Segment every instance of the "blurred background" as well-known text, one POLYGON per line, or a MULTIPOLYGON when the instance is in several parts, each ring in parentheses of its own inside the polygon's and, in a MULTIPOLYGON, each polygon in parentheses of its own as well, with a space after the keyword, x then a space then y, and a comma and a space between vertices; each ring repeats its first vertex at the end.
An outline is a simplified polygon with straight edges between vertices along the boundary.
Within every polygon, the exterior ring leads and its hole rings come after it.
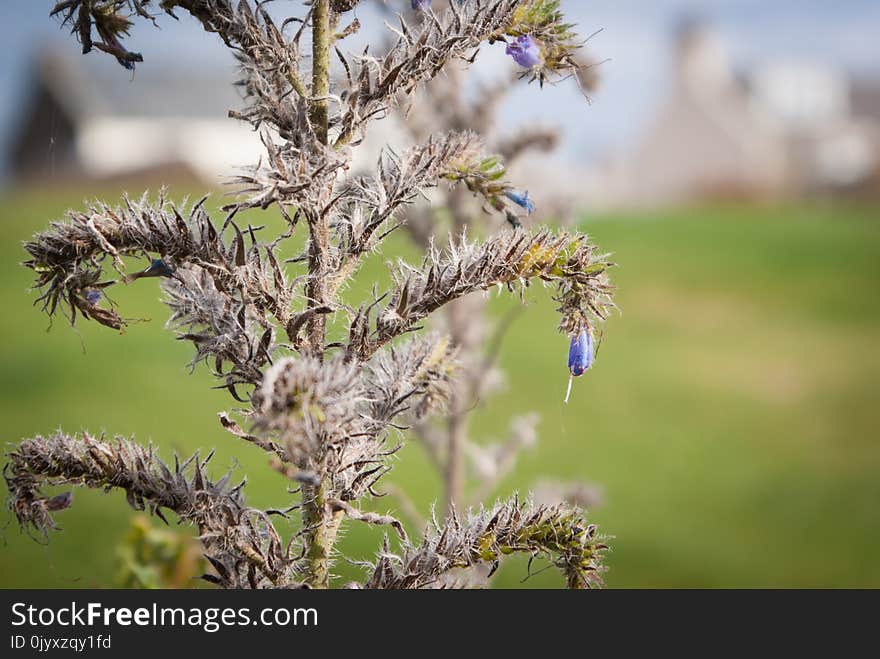
MULTIPOLYGON (((505 389, 474 412, 473 435, 490 440, 520 412, 538 411, 540 444, 525 455, 493 495, 527 492, 538 479, 589 481, 603 494, 589 515, 613 538, 607 580, 610 587, 880 587, 880 349, 880 59, 876 41, 880 4, 868 1, 563 1, 563 8, 589 39, 599 83, 587 105, 573 85, 519 88, 500 111, 500 124, 561 127, 561 149, 519 164, 515 179, 535 197, 574 208, 578 224, 620 265, 612 272, 622 313, 609 319, 595 368, 575 383, 572 403, 563 407, 567 340, 557 332, 550 292, 534 286, 527 293, 528 310, 511 325, 499 359, 507 374, 505 389)), ((160 17, 160 31, 138 23, 126 44, 146 57, 133 75, 99 52, 87 57, 49 14, 50 0, 8 0, 0 6, 5 52, 0 64, 0 300, 0 409, 4 443, 62 428, 129 435, 160 445, 163 455, 217 447, 215 470, 232 466, 249 480, 248 497, 258 507, 284 504, 283 478, 265 467, 265 455, 222 432, 215 415, 230 402, 202 368, 189 375, 190 350, 162 328, 166 315, 154 285, 126 289, 125 308, 141 319, 121 335, 86 322, 72 330, 61 320, 47 333, 47 318, 33 308, 21 242, 88 198, 117 199, 168 184, 173 199, 219 189, 222 175, 259 157, 260 143, 251 131, 226 118, 227 108, 239 105, 232 57, 191 20, 160 17)), ((3 523, 0 582, 3 587, 99 587, 148 583, 132 567, 132 551, 164 552, 184 567, 162 582, 180 585, 196 561, 190 549, 131 514, 121 493, 76 491, 74 506, 57 517, 64 529, 44 545, 20 534, 12 517, 3 523)), ((403 450, 390 479, 410 494, 424 515, 439 496, 441 483, 418 445, 403 450)), ((385 277, 384 259, 414 251, 401 236, 368 263, 350 294, 353 300, 385 277)), ((381 529, 349 527, 341 548, 351 558, 364 559, 381 543, 381 529)), ((501 570, 499 587, 559 586, 551 570, 522 581, 526 562, 513 560, 501 570)), ((487 50, 473 75, 490 77, 504 62, 503 47, 487 50)), ((384 17, 364 6, 360 39, 375 37, 384 17)), ((378 142, 404 140, 391 120, 378 129, 378 142)), ((494 297, 490 309, 500 317, 517 301, 494 297)), ((341 560, 336 570, 344 579, 358 576, 359 568, 341 560)), ((364 167, 376 158, 369 144, 359 162, 364 167)), ((223 205, 220 192, 208 204, 223 205)))

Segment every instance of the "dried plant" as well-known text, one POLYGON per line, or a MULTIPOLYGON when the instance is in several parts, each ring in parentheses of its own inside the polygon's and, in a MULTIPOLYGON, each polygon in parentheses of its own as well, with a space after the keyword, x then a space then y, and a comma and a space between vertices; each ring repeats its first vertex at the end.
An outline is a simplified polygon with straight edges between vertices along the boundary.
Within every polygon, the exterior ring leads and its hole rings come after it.
MULTIPOLYGON (((505 334, 516 317, 511 312, 496 323, 489 317, 486 296, 464 296, 445 305, 437 326, 448 334, 462 364, 451 384, 447 414, 415 423, 410 433, 422 444, 442 478, 447 511, 484 501, 514 468, 522 451, 536 446, 538 415, 527 411, 513 418, 503 440, 482 444, 469 435, 469 422, 477 401, 484 400, 503 385, 503 374, 495 363, 505 334)), ((400 126, 405 128, 408 141, 422 144, 439 128, 450 131, 468 130, 484 136, 508 169, 538 153, 551 153, 560 141, 558 131, 548 126, 523 125, 508 133, 499 130, 501 108, 523 78, 517 70, 505 71, 474 89, 467 88, 466 66, 451 64, 444 73, 399 106, 400 126)), ((535 190, 510 192, 511 196, 520 207, 520 215, 501 205, 502 213, 493 212, 498 203, 489 206, 460 186, 440 188, 431 195, 430 203, 410 206, 405 212, 403 224, 412 240, 420 249, 429 250, 445 235, 437 226, 445 227, 447 239, 454 241, 466 231, 503 234, 510 226, 518 227, 523 223, 534 223, 534 218, 552 218, 559 224, 569 224, 574 210, 562 199, 542 196, 539 210, 532 201, 535 190)), ((601 502, 601 489, 589 483, 575 482, 562 485, 542 483, 534 495, 539 501, 562 500, 591 508, 601 502)), ((597 86, 596 65, 588 56, 578 52, 578 78, 582 90, 591 91, 597 86)), ((392 490, 414 519, 421 519, 416 508, 398 488, 392 490)))
POLYGON ((44 487, 72 485, 124 490, 131 505, 165 519, 166 510, 195 527, 212 572, 204 578, 225 588, 328 587, 340 526, 350 521, 392 527, 395 545, 388 538, 367 571, 363 587, 410 588, 452 585, 456 571, 494 564, 513 551, 550 558, 575 588, 601 584, 603 540, 575 507, 510 500, 475 512, 449 511, 444 522, 433 521, 420 540, 411 541, 398 519, 362 509, 376 495, 409 426, 448 408, 458 369, 456 343, 440 334, 418 334, 424 320, 453 302, 497 288, 517 292, 537 281, 555 290, 561 329, 575 341, 613 308, 605 258, 581 234, 510 227, 478 243, 459 233, 443 248, 429 244, 421 265, 396 264, 391 288, 352 308, 338 296, 368 254, 405 221, 404 211, 427 189, 441 184, 466 189, 504 217, 526 202, 506 179, 502 158, 486 151, 475 132, 453 130, 435 134, 403 154, 384 153, 371 177, 350 174, 351 157, 371 123, 387 114, 455 61, 472 61, 484 44, 504 43, 529 80, 552 81, 577 73, 577 39, 552 0, 470 0, 433 8, 424 0, 414 21, 401 18, 394 29, 395 43, 382 55, 344 53, 341 42, 359 27, 349 16, 357 1, 311 0, 301 15, 277 23, 260 4, 218 0, 67 0, 54 7, 88 52, 94 45, 129 68, 143 59, 121 45, 132 19, 187 12, 237 54, 248 104, 231 115, 261 131, 266 156, 235 179, 238 194, 221 218, 211 218, 202 199, 187 209, 166 199, 124 199, 119 207, 98 203, 39 234, 25 245, 43 309, 52 317, 60 312, 73 324, 80 317, 120 330, 128 321, 107 298, 107 290, 160 279, 171 313, 170 328, 195 347, 193 366, 205 361, 219 383, 244 408, 218 415, 224 429, 267 452, 272 466, 291 480, 296 500, 269 511, 249 507, 230 473, 214 481, 206 473, 210 455, 165 464, 152 449, 126 439, 55 433, 26 440, 9 450, 5 474, 12 509, 22 527, 44 534, 55 528, 52 514, 71 505, 70 493, 48 498, 44 487), (241 219, 245 210, 275 206, 287 228, 269 240, 241 219), (278 255, 297 230, 308 233, 304 253, 286 261, 278 255), (349 328, 343 341, 328 341, 327 324, 329 316, 349 328), (272 517, 291 524, 291 539, 284 541, 272 517), (131 257, 148 258, 149 267, 130 271, 131 257), (287 514, 296 508, 302 513, 298 524, 287 514))

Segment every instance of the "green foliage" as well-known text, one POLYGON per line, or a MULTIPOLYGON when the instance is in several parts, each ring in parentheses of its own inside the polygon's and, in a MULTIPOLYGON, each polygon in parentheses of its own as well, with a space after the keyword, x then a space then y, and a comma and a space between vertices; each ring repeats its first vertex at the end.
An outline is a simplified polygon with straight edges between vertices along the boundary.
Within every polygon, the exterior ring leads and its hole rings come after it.
POLYGON ((114 587, 132 589, 191 588, 198 577, 205 572, 205 565, 200 546, 193 537, 182 529, 154 526, 150 518, 140 515, 132 517, 129 531, 117 550, 118 569, 114 581, 114 587))

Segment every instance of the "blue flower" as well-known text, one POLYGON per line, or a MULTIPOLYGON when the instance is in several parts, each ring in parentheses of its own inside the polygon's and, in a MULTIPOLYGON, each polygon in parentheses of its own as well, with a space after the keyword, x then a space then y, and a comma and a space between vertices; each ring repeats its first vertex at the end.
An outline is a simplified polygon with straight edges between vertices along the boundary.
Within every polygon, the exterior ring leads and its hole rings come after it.
POLYGON ((73 500, 73 493, 69 491, 57 495, 45 500, 46 508, 51 511, 60 511, 69 508, 73 500))
POLYGON ((90 288, 84 291, 84 296, 87 301, 92 305, 97 305, 101 298, 101 293, 98 289, 90 288))
POLYGON ((173 270, 163 259, 159 258, 160 259, 153 259, 150 266, 144 271, 139 274, 144 277, 169 277, 173 274, 173 270))
MULTIPOLYGON (((128 70, 134 71, 135 67, 135 62, 142 62, 144 57, 139 53, 128 51, 117 36, 118 31, 115 32, 99 22, 96 25, 97 30, 103 41, 94 43, 95 47, 114 56, 121 65, 128 70)), ((116 19, 120 17, 113 15, 116 19)))
POLYGON ((418 11, 424 11, 429 8, 431 4, 431 0, 411 0, 411 6, 413 10, 418 11))
POLYGON ((175 270, 161 258, 152 259, 150 266, 145 270, 125 277, 125 281, 129 283, 140 278, 149 277, 171 277, 175 270))
POLYGON ((525 209, 529 215, 535 211, 535 206, 529 196, 529 192, 527 191, 521 192, 510 190, 504 193, 507 198, 519 206, 525 209))
POLYGON ((588 331, 583 329, 576 335, 571 338, 568 361, 568 367, 572 375, 576 377, 581 375, 592 366, 594 355, 594 348, 592 334, 588 331))
POLYGON ((571 338, 568 360, 568 366, 570 374, 566 396, 564 402, 568 403, 571 391, 573 378, 578 377, 591 368, 594 358, 594 346, 592 334, 589 330, 582 329, 577 335, 571 338))
POLYGON ((543 59, 539 44, 529 35, 523 35, 516 38, 514 42, 508 44, 506 50, 506 54, 512 56, 516 63, 525 68, 532 68, 542 63, 543 59))

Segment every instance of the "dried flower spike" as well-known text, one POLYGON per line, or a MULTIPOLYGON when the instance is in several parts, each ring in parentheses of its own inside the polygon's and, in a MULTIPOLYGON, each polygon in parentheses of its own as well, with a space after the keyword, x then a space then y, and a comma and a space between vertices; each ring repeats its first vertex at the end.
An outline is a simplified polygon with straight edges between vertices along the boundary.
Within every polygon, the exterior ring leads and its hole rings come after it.
MULTIPOLYGON (((196 349, 191 366, 203 363, 240 406, 237 421, 222 411, 217 418, 228 433, 269 455, 273 469, 296 483, 297 503, 264 510, 245 505, 243 483, 208 476, 210 456, 163 462, 154 449, 125 438, 57 433, 25 440, 7 451, 5 475, 10 507, 22 527, 44 534, 57 528, 53 517, 73 502, 68 494, 52 496, 43 490, 68 485, 123 490, 130 505, 164 518, 167 511, 199 530, 198 540, 212 571, 203 578, 223 588, 330 587, 338 537, 350 523, 390 526, 399 536, 399 546, 382 546, 365 586, 380 588, 437 587, 452 584, 459 571, 484 569, 488 579, 502 557, 517 551, 552 561, 573 589, 599 584, 605 542, 580 511, 561 505, 537 506, 514 498, 490 508, 451 507, 413 543, 396 517, 366 509, 413 424, 423 424, 430 414, 464 408, 485 389, 452 389, 472 354, 458 330, 445 335, 416 335, 433 314, 496 287, 514 292, 539 283, 554 288, 561 331, 572 337, 572 378, 588 369, 593 357, 589 328, 614 308, 606 261, 584 235, 543 230, 504 231, 475 242, 458 225, 444 248, 434 247, 435 225, 429 226, 421 265, 392 265, 392 286, 350 307, 342 295, 366 257, 406 221, 403 214, 430 189, 440 186, 518 223, 513 206, 533 212, 531 197, 506 180, 506 163, 536 139, 527 132, 494 155, 459 121, 438 132, 436 125, 403 155, 386 150, 370 175, 353 173, 353 157, 371 125, 442 74, 450 63, 473 61, 483 43, 503 42, 522 69, 518 78, 553 82, 573 72, 578 41, 555 0, 473 0, 439 3, 411 0, 409 7, 423 19, 401 22, 384 54, 345 54, 338 44, 359 25, 339 26, 339 15, 356 7, 358 0, 310 0, 307 11, 279 23, 255 0, 60 0, 53 11, 76 34, 84 52, 103 50, 129 69, 142 58, 121 43, 135 19, 154 20, 153 8, 187 13, 236 53, 246 103, 229 114, 260 132, 266 154, 235 178, 236 198, 214 219, 202 198, 185 212, 160 193, 157 200, 124 198, 118 208, 98 202, 55 223, 25 244, 41 307, 50 317, 59 312, 73 324, 80 317, 120 331, 126 323, 113 304, 101 304, 109 286, 158 277, 171 313, 169 327, 196 349), (284 218, 284 231, 273 231, 271 224, 245 225, 242 210, 273 208, 284 218), (302 234, 303 252, 282 261, 283 242, 302 234), (128 275, 129 259, 152 258, 147 268, 128 275), (273 517, 289 519, 293 534, 283 540, 273 517), (299 508, 299 524, 287 514, 299 508), (347 339, 333 334, 348 326, 347 339)), ((480 459, 484 472, 502 476, 516 447, 533 444, 535 420, 512 424, 510 441, 480 459)), ((472 314, 462 313, 470 330, 477 329, 472 314)))

